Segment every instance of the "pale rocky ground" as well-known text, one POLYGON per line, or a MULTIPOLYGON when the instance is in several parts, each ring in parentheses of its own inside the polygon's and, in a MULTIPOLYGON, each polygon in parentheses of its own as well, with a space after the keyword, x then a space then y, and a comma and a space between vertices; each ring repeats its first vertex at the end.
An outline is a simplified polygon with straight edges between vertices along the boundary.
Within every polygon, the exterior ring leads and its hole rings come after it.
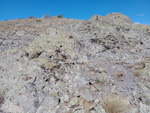
POLYGON ((96 15, 92 16, 90 20, 77 20, 53 17, 44 19, 37 18, 23 19, 19 19, 8 21, 1 21, 0 24, 0 113, 150 113, 150 36, 150 28, 147 24, 140 25, 136 25, 126 16, 120 13, 112 13, 105 16, 100 16, 96 15))

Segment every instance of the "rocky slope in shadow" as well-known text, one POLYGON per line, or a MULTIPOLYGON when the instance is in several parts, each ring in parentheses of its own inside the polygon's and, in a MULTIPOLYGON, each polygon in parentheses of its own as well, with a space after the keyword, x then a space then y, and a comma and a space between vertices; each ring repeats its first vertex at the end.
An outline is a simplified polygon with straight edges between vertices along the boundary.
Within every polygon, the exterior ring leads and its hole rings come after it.
POLYGON ((126 16, 120 13, 112 13, 105 16, 93 15, 90 20, 77 20, 53 17, 44 19, 37 18, 25 19, 19 19, 8 21, 4 21, 0 22, 0 99, 0 112, 5 113, 85 113, 149 113, 150 111, 150 63, 150 27, 147 25, 136 25, 126 16))

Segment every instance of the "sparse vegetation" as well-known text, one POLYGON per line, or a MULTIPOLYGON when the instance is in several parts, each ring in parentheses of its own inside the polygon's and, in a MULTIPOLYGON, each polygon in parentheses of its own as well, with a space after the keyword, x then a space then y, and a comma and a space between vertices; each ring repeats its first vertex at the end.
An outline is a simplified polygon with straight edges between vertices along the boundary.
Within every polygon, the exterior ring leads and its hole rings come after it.
POLYGON ((117 75, 119 77, 123 77, 125 75, 121 72, 118 72, 117 75))
POLYGON ((69 37, 69 39, 73 39, 74 38, 71 34, 69 37))
POLYGON ((49 18, 50 17, 49 14, 45 14, 44 17, 45 18, 49 18))
POLYGON ((4 100, 4 98, 2 94, 0 92, 0 106, 3 104, 4 100))
POLYGON ((41 22, 43 20, 39 19, 36 19, 36 22, 41 22))
POLYGON ((106 96, 105 98, 104 96, 103 105, 102 103, 103 107, 107 113, 125 113, 123 112, 127 111, 127 104, 121 97, 113 96, 106 96))
POLYGON ((57 17, 59 18, 63 18, 62 15, 58 15, 57 17))
POLYGON ((142 74, 138 71, 135 71, 134 74, 135 77, 140 77, 141 75, 142 74))
POLYGON ((29 19, 34 19, 36 17, 32 16, 29 16, 29 19))
POLYGON ((136 71, 137 70, 140 70, 144 68, 145 68, 145 63, 143 62, 139 62, 141 63, 135 63, 134 67, 136 71))
POLYGON ((99 83, 100 81, 99 77, 98 79, 97 77, 95 80, 96 83, 99 83))

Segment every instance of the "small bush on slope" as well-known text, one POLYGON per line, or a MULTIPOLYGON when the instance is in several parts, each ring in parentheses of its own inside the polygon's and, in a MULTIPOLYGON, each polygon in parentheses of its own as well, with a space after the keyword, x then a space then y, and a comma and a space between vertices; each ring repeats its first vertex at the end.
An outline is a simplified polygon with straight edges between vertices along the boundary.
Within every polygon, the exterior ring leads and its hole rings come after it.
POLYGON ((62 15, 59 15, 56 17, 61 18, 62 18, 62 15))
POLYGON ((104 96, 103 105, 102 103, 103 107, 107 113, 125 113, 123 112, 127 111, 127 105, 126 100, 125 102, 122 98, 115 96, 106 96, 105 98, 104 96))
POLYGON ((0 91, 0 106, 3 104, 4 100, 4 98, 2 94, 1 93, 0 91))

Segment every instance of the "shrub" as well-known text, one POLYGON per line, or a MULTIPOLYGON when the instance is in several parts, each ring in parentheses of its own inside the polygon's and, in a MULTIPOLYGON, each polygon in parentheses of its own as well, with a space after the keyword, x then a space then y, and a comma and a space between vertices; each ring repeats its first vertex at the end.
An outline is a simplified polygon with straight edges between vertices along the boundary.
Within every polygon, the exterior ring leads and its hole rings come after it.
POLYGON ((141 76, 141 73, 139 71, 135 71, 134 74, 134 76, 139 77, 141 76))
POLYGON ((29 19, 34 19, 36 17, 32 16, 29 16, 29 19))
POLYGON ((4 98, 2 94, 0 92, 0 106, 3 104, 4 100, 4 98))
POLYGON ((127 105, 126 101, 124 101, 121 97, 113 96, 106 96, 105 98, 104 96, 103 104, 102 105, 106 112, 109 113, 125 113, 123 112, 127 111, 127 105))
POLYGON ((39 19, 36 19, 36 22, 41 22, 43 20, 39 19))
POLYGON ((100 83, 100 79, 98 78, 96 78, 95 81, 96 83, 100 83))
POLYGON ((59 18, 63 18, 62 15, 58 15, 57 17, 59 18))
POLYGON ((124 76, 123 72, 118 72, 117 75, 119 77, 123 77, 124 76))

